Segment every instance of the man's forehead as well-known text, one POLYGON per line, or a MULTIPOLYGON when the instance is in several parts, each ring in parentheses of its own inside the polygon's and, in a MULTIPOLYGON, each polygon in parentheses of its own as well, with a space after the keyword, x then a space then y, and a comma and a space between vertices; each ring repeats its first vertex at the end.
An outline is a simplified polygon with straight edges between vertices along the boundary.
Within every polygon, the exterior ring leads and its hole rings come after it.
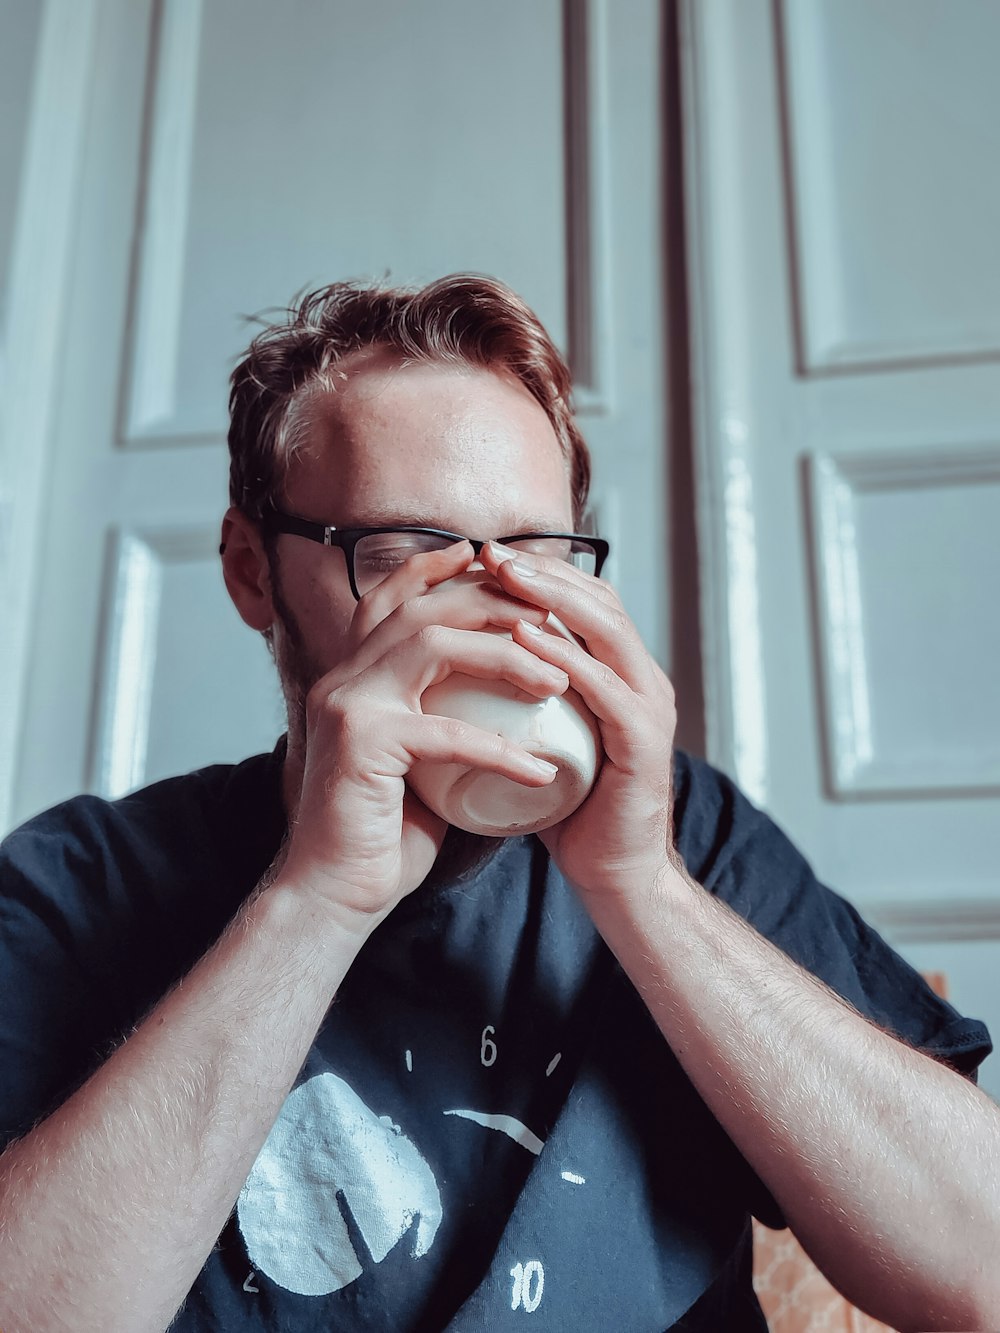
MULTIPOLYGON (((398 525, 406 527, 429 527, 449 531, 453 531, 453 520, 442 511, 425 510, 412 507, 402 498, 398 505, 366 506, 351 516, 352 523, 358 526, 372 527, 398 525)), ((537 533, 563 530, 564 521, 554 514, 528 510, 510 511, 500 515, 495 532, 484 534, 471 532, 463 535, 474 536, 507 536, 519 533, 537 533)))
POLYGON ((342 436, 397 420, 403 414, 414 424, 435 422, 477 407, 506 419, 545 421, 551 427, 540 403, 522 381, 502 367, 476 366, 465 362, 409 361, 384 349, 366 349, 339 362, 310 393, 309 415, 321 435, 333 432, 342 436))
POLYGON ((299 505, 319 506, 341 526, 426 526, 478 536, 565 529, 571 504, 569 464, 545 411, 521 383, 482 369, 423 364, 404 366, 365 363, 339 390, 317 390, 300 423, 286 481, 287 495, 299 505))

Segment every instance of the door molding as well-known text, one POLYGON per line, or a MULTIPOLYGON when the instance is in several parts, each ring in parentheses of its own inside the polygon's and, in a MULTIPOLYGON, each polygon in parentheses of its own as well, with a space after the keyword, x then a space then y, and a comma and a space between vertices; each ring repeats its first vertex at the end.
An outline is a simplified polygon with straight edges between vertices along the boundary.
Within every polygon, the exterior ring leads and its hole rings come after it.
POLYGON ((866 918, 894 944, 911 944, 1000 940, 1000 899, 944 898, 938 902, 903 901, 895 902, 865 902, 864 909, 866 918))
MULTIPOLYGON (((137 234, 136 260, 130 286, 131 330, 119 442, 126 446, 187 437, 193 433, 176 427, 177 367, 181 333, 184 255, 188 219, 202 20, 202 0, 161 0, 154 11, 151 103, 147 110, 142 199, 137 234)), ((216 443, 217 435, 194 432, 195 440, 216 443)))
POLYGON ((739 123, 738 110, 732 107, 734 80, 727 74, 732 45, 728 7, 720 0, 680 0, 681 78, 689 294, 692 398, 705 706, 706 758, 731 775, 755 804, 766 805, 768 790, 767 717, 757 571, 750 374, 741 337, 714 313, 741 299, 740 274, 745 262, 742 248, 739 149, 729 127, 739 123))
POLYGON ((613 398, 610 318, 609 173, 607 132, 608 118, 608 16, 606 0, 563 0, 565 178, 566 200, 568 359, 573 374, 575 407, 580 416, 610 412, 613 398))

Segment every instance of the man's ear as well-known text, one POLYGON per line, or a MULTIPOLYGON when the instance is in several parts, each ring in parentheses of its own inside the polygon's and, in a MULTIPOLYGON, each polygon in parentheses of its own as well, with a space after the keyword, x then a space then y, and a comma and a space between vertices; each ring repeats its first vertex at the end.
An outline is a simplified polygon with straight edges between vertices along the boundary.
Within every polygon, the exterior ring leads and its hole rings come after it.
POLYGON ((270 629, 275 617, 268 560, 257 524, 235 507, 230 507, 223 519, 220 550, 225 582, 230 596, 244 622, 254 629, 262 633, 270 629))

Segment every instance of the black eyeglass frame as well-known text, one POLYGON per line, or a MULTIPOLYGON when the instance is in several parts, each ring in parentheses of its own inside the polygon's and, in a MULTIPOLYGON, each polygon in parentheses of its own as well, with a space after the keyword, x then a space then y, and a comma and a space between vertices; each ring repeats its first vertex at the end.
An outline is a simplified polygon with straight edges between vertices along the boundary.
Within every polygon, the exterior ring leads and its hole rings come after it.
MULTIPOLYGON (((469 541, 477 558, 488 539, 475 539, 441 529, 401 524, 353 528, 337 528, 271 508, 261 519, 261 525, 265 532, 300 536, 328 547, 339 547, 344 553, 351 589, 356 600, 361 600, 355 577, 354 558, 356 545, 363 537, 396 532, 404 532, 445 538, 453 542, 469 541)), ((588 534, 553 532, 526 532, 492 539, 502 545, 520 541, 555 538, 582 542, 592 547, 595 553, 594 577, 599 577, 610 552, 609 543, 604 539, 588 534)))

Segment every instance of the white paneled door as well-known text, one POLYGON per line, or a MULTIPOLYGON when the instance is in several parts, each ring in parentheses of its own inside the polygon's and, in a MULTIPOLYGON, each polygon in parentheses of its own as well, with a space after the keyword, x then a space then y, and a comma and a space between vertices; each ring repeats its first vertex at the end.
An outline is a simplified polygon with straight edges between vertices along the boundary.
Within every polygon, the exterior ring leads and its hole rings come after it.
POLYGON ((687 174, 705 601, 705 654, 710 752, 805 848, 823 878, 848 894, 923 966, 946 966, 958 1001, 1000 1024, 1000 610, 1000 92, 993 61, 1000 44, 1000 5, 920 0, 690 0, 684 6, 687 174))
POLYGON ((33 559, 22 561, 6 676, 0 822, 8 825, 82 788, 113 796, 160 776, 270 748, 283 725, 278 691, 263 643, 242 626, 224 593, 216 552, 228 478, 225 446, 227 375, 253 330, 243 318, 329 280, 354 277, 421 282, 459 269, 494 273, 525 294, 571 356, 598 469, 597 516, 618 546, 615 572, 649 643, 664 657, 662 403, 658 205, 660 13, 655 0, 512 0, 500 6, 457 0, 282 0, 49 0, 44 12, 33 104, 54 109, 27 136, 39 186, 22 208, 25 237, 43 224, 46 189, 59 200, 56 273, 26 243, 17 311, 35 375, 22 417, 33 423, 32 466, 23 468, 17 498, 33 559), (45 335, 29 318, 38 281, 49 303, 45 335))

